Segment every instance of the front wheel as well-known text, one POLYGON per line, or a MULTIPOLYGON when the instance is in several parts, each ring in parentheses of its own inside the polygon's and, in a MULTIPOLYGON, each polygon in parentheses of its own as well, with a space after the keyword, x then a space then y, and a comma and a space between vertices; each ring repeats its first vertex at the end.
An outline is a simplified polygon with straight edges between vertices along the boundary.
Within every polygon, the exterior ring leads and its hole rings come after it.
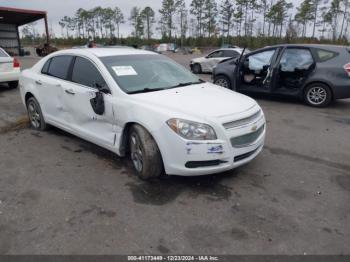
POLYGON ((138 176, 142 179, 148 179, 153 178, 160 177, 163 171, 163 165, 161 155, 158 147, 152 136, 142 127, 139 125, 135 125, 130 129, 129 140, 129 144, 130 156, 135 170, 138 176))
POLYGON ((332 100, 332 94, 330 89, 327 85, 320 83, 314 83, 316 84, 312 84, 305 89, 304 95, 304 99, 307 104, 316 107, 324 107, 328 105, 329 105, 332 100))
POLYGON ((194 74, 198 74, 202 73, 202 69, 200 64, 197 63, 192 66, 192 70, 194 74))
POLYGON ((228 78, 228 77, 222 75, 218 75, 220 76, 215 77, 214 82, 214 84, 221 86, 225 88, 232 89, 231 85, 231 81, 228 78))
POLYGON ((27 108, 28 114, 30 121, 31 127, 37 130, 45 130, 47 126, 46 125, 40 106, 38 102, 34 97, 30 97, 27 101, 27 108))

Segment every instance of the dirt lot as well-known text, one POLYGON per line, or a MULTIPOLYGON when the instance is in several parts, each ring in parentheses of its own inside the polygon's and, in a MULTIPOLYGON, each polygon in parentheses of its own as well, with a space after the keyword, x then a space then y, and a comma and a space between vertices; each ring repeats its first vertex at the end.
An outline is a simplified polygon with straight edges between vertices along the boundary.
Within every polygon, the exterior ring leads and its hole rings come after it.
MULTIPOLYGON (((253 162, 236 170, 213 176, 197 177, 170 177, 151 183, 141 181, 134 176, 129 162, 85 141, 54 128, 46 132, 36 132, 23 125, 24 110, 17 90, 10 90, 3 85, 0 89, 0 195, 0 254, 178 254, 182 253, 221 254, 350 254, 350 100, 339 101, 325 109, 316 109, 305 106, 296 101, 255 97, 264 110, 267 120, 267 136, 265 149, 253 162)), ((174 59, 187 66, 190 56, 172 55, 174 59)), ((30 66, 36 59, 24 58, 21 63, 26 67, 30 66)), ((203 75, 204 79, 210 79, 210 75, 203 75)))

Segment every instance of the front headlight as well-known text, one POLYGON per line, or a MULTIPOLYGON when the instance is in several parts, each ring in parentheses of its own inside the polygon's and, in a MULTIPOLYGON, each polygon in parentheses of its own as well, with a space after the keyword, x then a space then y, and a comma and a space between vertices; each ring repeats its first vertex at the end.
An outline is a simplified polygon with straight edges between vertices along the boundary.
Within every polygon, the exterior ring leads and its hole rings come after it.
POLYGON ((189 140, 213 140, 217 139, 216 133, 212 127, 208 125, 203 123, 199 123, 186 120, 173 118, 167 121, 168 126, 175 132, 182 137, 189 140))

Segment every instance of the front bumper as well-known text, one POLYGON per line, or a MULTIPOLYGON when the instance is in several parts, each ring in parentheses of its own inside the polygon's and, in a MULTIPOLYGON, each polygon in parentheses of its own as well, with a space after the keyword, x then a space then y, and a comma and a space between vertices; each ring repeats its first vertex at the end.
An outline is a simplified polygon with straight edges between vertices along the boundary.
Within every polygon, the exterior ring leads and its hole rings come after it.
POLYGON ((222 130, 222 134, 218 135, 219 139, 211 141, 190 141, 182 138, 173 132, 167 125, 162 132, 163 140, 159 144, 163 159, 165 170, 167 174, 172 175, 190 176, 205 175, 218 173, 233 169, 249 162, 255 158, 261 151, 264 144, 266 129, 264 115, 259 120, 248 125, 230 130, 222 130), (250 144, 238 147, 234 147, 231 143, 231 138, 243 135, 250 133, 253 127, 258 129, 263 126, 263 132, 250 144))

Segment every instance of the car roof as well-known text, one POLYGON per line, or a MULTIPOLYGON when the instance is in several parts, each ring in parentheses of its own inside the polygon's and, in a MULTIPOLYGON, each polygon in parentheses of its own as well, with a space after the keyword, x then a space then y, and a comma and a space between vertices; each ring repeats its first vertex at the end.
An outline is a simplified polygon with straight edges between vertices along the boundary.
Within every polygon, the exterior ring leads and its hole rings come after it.
POLYGON ((346 46, 336 45, 318 44, 278 44, 280 45, 276 45, 264 47, 265 48, 283 47, 306 47, 317 48, 324 49, 337 50, 346 48, 350 48, 346 46))
POLYGON ((148 54, 153 55, 157 55, 156 53, 144 50, 129 48, 122 48, 118 47, 116 48, 85 48, 67 49, 56 52, 54 53, 57 54, 61 54, 65 53, 85 55, 93 55, 97 57, 117 56, 122 55, 143 55, 148 54))

